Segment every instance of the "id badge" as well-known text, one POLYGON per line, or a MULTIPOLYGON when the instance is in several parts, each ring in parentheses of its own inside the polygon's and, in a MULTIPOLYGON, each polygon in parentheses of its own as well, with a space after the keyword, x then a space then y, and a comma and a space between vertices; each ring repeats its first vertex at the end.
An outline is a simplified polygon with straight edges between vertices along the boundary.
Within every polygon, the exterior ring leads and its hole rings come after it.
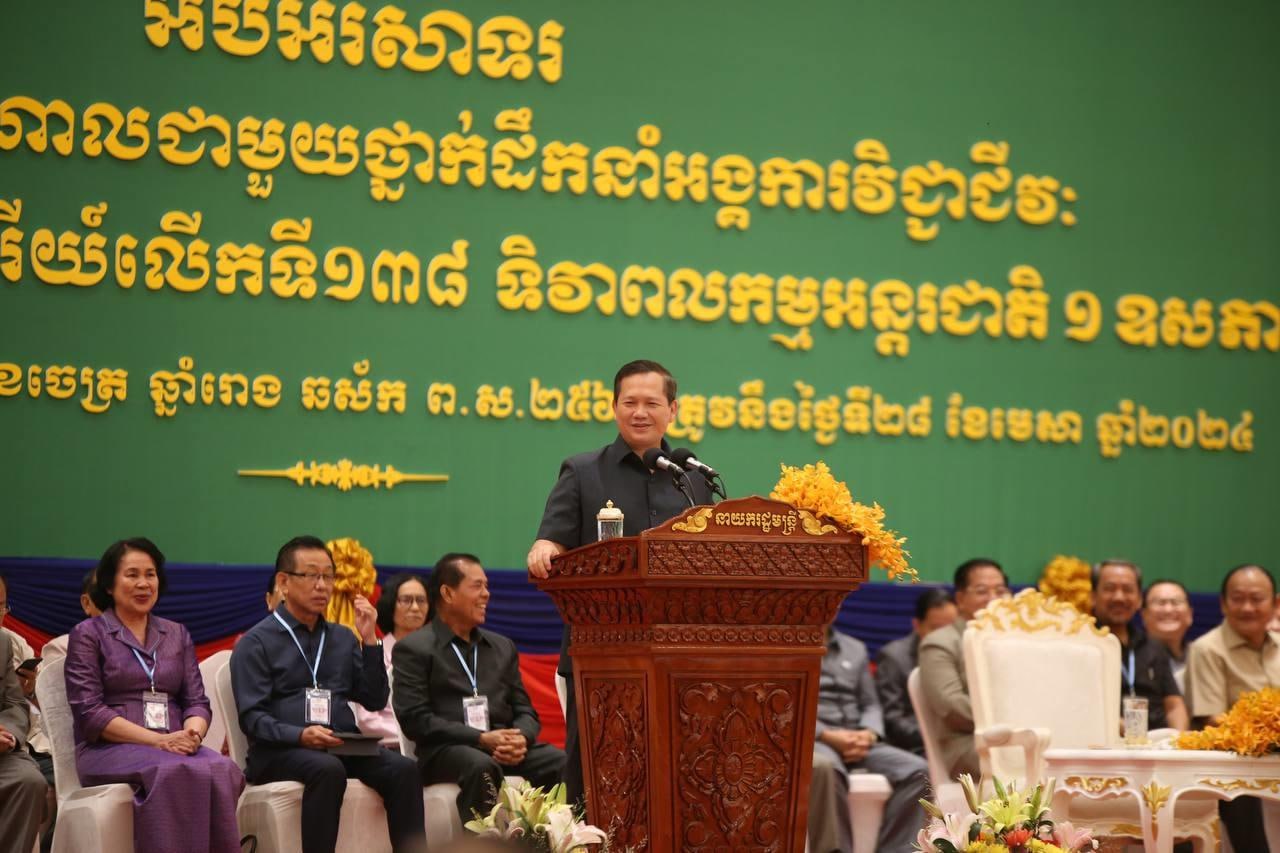
POLYGON ((464 720, 468 726, 486 733, 489 729, 489 713, 487 696, 472 696, 463 699, 464 720))
POLYGON ((150 730, 169 732, 168 712, 168 697, 166 693, 154 691, 143 691, 144 727, 150 730))
POLYGON ((317 724, 327 726, 331 724, 330 706, 331 702, 331 692, 327 689, 314 688, 305 690, 306 712, 306 723, 311 724, 317 724))

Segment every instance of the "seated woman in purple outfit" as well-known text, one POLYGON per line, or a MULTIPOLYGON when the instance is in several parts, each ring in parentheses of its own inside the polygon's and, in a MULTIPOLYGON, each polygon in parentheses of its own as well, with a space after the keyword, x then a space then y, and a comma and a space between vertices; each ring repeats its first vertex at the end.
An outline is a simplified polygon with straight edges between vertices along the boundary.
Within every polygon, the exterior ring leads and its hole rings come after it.
POLYGON ((134 786, 134 836, 136 849, 220 853, 240 850, 235 808, 245 782, 242 773, 231 760, 200 745, 210 718, 210 707, 197 665, 194 646, 185 626, 150 614, 165 586, 164 557, 154 544, 143 537, 115 542, 101 557, 91 595, 104 613, 77 625, 69 635, 65 671, 68 700, 73 716, 78 776, 83 786, 122 783, 134 786))

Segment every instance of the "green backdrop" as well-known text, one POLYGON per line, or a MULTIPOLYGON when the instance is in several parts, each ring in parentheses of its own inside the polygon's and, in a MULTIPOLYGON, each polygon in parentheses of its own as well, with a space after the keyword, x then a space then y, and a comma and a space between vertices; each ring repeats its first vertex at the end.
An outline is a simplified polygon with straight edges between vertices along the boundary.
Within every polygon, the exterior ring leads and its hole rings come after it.
MULTIPOLYGON (((1113 330, 1119 296, 1276 302, 1280 128, 1276 4, 946 2, 460 3, 452 7, 477 25, 501 13, 564 26, 562 80, 517 80, 311 60, 286 61, 272 43, 259 56, 234 57, 215 47, 207 7, 203 49, 150 43, 142 3, 5 4, 0 98, 64 99, 79 115, 94 101, 150 110, 151 148, 137 161, 85 156, 80 123, 69 157, 19 141, 0 151, 0 200, 22 199, 21 280, 0 279, 0 364, 126 368, 129 396, 98 415, 44 393, 0 396, 0 554, 91 557, 119 535, 149 534, 177 561, 267 562, 283 539, 303 531, 360 538, 380 563, 426 564, 448 549, 474 550, 492 567, 520 566, 562 457, 612 440, 612 424, 535 420, 528 411, 530 379, 561 388, 584 379, 607 381, 624 360, 656 357, 677 373, 683 394, 738 396, 743 381, 764 380, 766 398, 791 397, 799 379, 824 396, 865 384, 895 403, 933 398, 929 437, 842 434, 825 448, 806 431, 708 429, 695 449, 724 472, 732 494, 767 493, 779 466, 825 459, 862 500, 878 500, 905 535, 923 579, 944 579, 959 560, 980 553, 1001 559, 1017 580, 1030 580, 1053 554, 1122 555, 1206 590, 1236 561, 1279 562, 1273 531, 1280 464, 1275 350, 1127 346, 1113 330), (847 162, 858 139, 881 140, 897 170, 935 160, 973 176, 969 147, 980 140, 1008 141, 1013 175, 1051 175, 1075 189, 1074 226, 942 217, 935 240, 910 240, 900 204, 885 215, 749 205, 748 230, 717 228, 714 202, 627 199, 410 181, 400 202, 374 202, 363 166, 347 177, 305 176, 284 160, 268 199, 250 198, 242 164, 175 166, 158 157, 157 120, 194 105, 235 122, 243 115, 371 128, 402 120, 440 139, 467 109, 491 145, 498 111, 529 106, 539 147, 554 139, 635 149, 637 128, 650 123, 663 131, 656 150, 847 162), (946 284, 974 279, 1005 294, 1010 268, 1029 263, 1042 274, 1050 302, 1047 339, 910 333, 909 356, 877 355, 874 331, 811 325, 813 349, 790 351, 768 337, 797 327, 636 316, 503 310, 494 296, 504 237, 530 236, 545 271, 559 260, 702 270, 946 284), (378 302, 366 291, 353 302, 219 295, 211 282, 191 295, 136 285, 49 286, 29 264, 35 231, 86 233, 80 208, 104 201, 109 247, 126 231, 145 247, 166 211, 202 212, 201 240, 278 246, 267 234, 280 218, 313 218, 312 249, 409 250, 427 261, 466 239, 468 295, 461 307, 378 302), (1171 416, 1204 410, 1233 424, 1252 411, 1253 451, 1126 447, 1117 459, 1100 454, 1095 419, 1124 398, 1171 416), (156 417, 147 379, 183 356, 194 358, 196 372, 274 374, 284 386, 275 408, 182 405, 174 417, 156 417), (977 406, 1079 411, 1084 422, 1080 444, 967 440, 946 435, 947 396, 955 391, 977 406), (348 377, 358 360, 370 360, 369 379, 406 382, 405 413, 308 411, 300 401, 304 376, 348 377), (236 471, 345 460, 450 476, 447 483, 403 483, 393 489, 300 487, 285 479, 239 477, 236 471), (1068 341, 1062 303, 1073 290, 1096 293, 1105 312, 1096 341, 1068 341), (474 392, 480 384, 509 385, 525 418, 477 418, 474 392), (430 414, 425 397, 430 382, 452 382, 471 414, 430 414)), ((438 7, 402 1, 411 23, 438 7)))

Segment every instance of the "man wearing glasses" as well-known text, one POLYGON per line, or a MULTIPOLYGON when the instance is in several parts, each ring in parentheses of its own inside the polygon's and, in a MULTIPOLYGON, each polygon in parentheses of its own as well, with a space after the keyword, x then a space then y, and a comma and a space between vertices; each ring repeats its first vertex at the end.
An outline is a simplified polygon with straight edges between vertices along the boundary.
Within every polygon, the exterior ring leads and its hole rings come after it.
POLYGON ((412 760, 381 747, 374 755, 338 755, 327 751, 344 743, 334 732, 353 733, 358 729, 348 702, 354 701, 373 711, 386 707, 389 687, 381 646, 374 631, 376 612, 366 598, 355 596, 356 630, 363 641, 363 648, 345 626, 328 623, 324 617, 335 579, 333 557, 320 539, 306 535, 289 541, 280 550, 275 563, 277 584, 284 597, 280 605, 238 641, 231 659, 232 683, 241 726, 250 741, 245 777, 254 784, 296 780, 304 785, 301 820, 302 850, 306 853, 335 850, 340 813, 348 777, 358 779, 381 794, 386 809, 390 838, 396 851, 425 850, 423 801, 417 768, 412 760))
POLYGON ((939 737, 945 763, 952 778, 966 772, 976 778, 981 774, 973 737, 974 723, 964 664, 962 639, 966 623, 991 602, 1010 595, 1007 577, 998 562, 988 558, 973 558, 960 565, 954 573, 954 600, 960 617, 952 625, 933 631, 921 641, 918 654, 921 682, 929 705, 942 719, 944 728, 939 737))

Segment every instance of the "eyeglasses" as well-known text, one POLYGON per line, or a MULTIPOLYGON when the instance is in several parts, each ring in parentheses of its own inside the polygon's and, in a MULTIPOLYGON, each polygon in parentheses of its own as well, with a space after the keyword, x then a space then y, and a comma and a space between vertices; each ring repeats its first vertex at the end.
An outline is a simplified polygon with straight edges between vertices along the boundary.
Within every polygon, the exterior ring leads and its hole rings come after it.
POLYGON ((428 601, 427 596, 409 596, 397 596, 396 600, 398 604, 408 607, 416 604, 421 608, 426 608, 428 601))
POLYGON ((963 590, 974 595, 983 597, 990 595, 1001 597, 1009 594, 1009 590, 1007 586, 1000 585, 996 587, 976 586, 970 587, 963 590))
POLYGON ((318 585, 330 586, 335 583, 336 575, 332 573, 310 573, 286 572, 286 574, 296 577, 301 578, 304 583, 312 585, 318 585))
POLYGON ((1268 604, 1269 598, 1265 596, 1243 596, 1229 595, 1226 600, 1229 605, 1233 607, 1243 607, 1251 605, 1258 607, 1263 607, 1268 604))
POLYGON ((1187 599, 1183 598, 1156 598, 1149 601, 1148 606, 1152 608, 1159 608, 1163 607, 1174 608, 1180 608, 1188 605, 1187 599))

